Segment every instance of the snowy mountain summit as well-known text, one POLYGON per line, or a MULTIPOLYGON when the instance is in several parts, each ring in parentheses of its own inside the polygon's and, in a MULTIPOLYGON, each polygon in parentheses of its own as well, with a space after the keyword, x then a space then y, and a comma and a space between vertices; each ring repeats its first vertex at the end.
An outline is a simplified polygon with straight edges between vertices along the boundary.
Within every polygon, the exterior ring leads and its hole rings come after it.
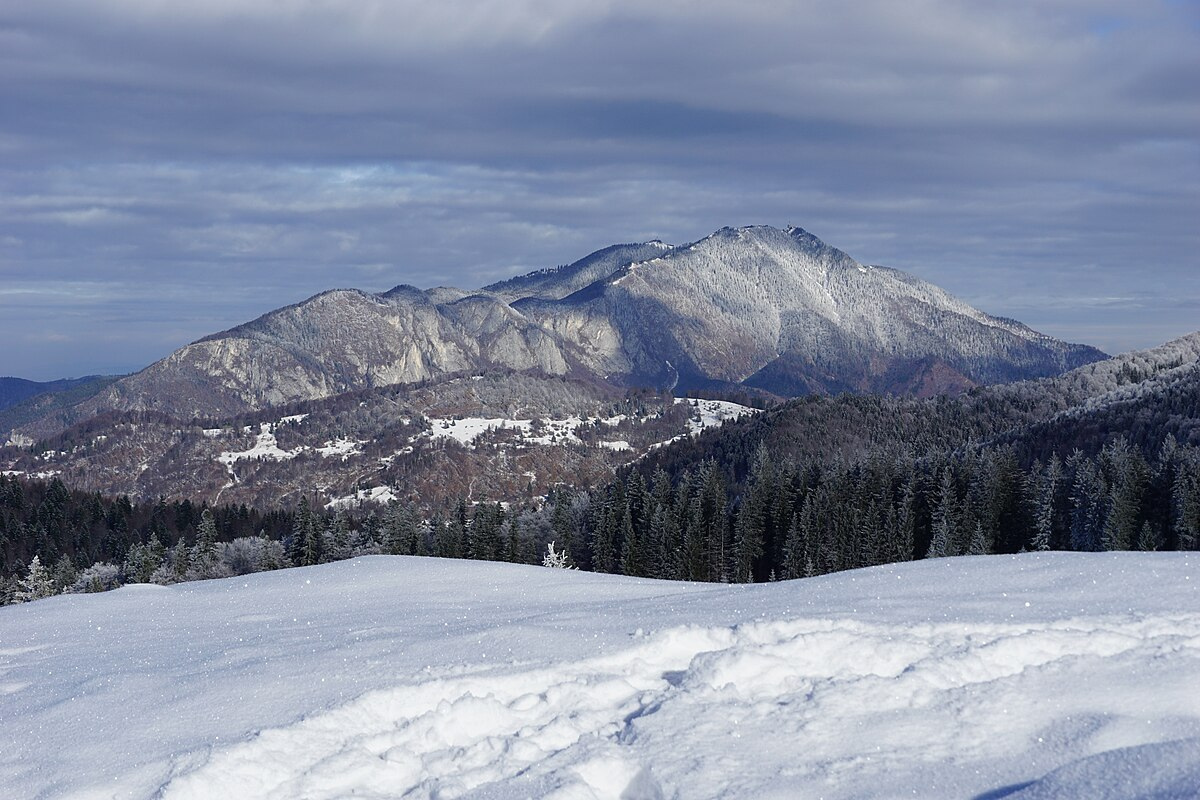
POLYGON ((677 247, 657 241, 608 247, 565 267, 534 272, 477 290, 400 286, 379 295, 353 290, 333 290, 196 342, 115 385, 75 410, 75 421, 104 410, 158 410, 180 417, 224 415, 375 386, 416 383, 458 373, 507 370, 674 390, 747 387, 785 396, 848 391, 930 395, 984 384, 1056 374, 1105 357, 1098 349, 1054 340, 1012 320, 993 317, 902 271, 863 265, 801 228, 752 227, 722 229, 697 242, 677 247))

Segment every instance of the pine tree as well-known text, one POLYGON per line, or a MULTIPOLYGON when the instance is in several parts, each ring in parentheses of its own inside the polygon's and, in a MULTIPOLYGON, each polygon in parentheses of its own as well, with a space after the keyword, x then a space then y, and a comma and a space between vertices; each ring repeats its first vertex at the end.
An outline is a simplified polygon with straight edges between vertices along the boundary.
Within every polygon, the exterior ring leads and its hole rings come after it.
POLYGON ((732 581, 736 583, 754 583, 754 565, 763 554, 764 526, 763 509, 758 506, 758 502, 752 497, 743 507, 737 517, 734 530, 732 581))
POLYGON ((1141 551, 1150 552, 1161 549, 1162 541, 1148 520, 1142 525, 1137 542, 1137 549, 1141 551))
POLYGON ((187 580, 188 574, 190 570, 190 551, 186 544, 186 540, 181 536, 177 541, 175 546, 171 549, 171 569, 169 578, 167 578, 167 582, 181 582, 187 580))
POLYGON ((620 525, 620 537, 622 541, 621 573, 625 575, 637 577, 642 577, 646 574, 644 554, 644 547, 641 535, 634 525, 632 508, 626 506, 620 525))
POLYGON ((14 597, 15 602, 21 603, 44 598, 52 596, 55 592, 52 578, 48 571, 43 565, 39 556, 35 554, 29 563, 27 575, 23 578, 18 580, 17 587, 14 597))
POLYGON ((197 530, 197 540, 191 554, 189 576, 193 578, 203 579, 221 576, 220 559, 218 552, 218 535, 216 523, 211 508, 205 507, 202 512, 200 523, 197 530))
POLYGON ((298 565, 304 564, 305 539, 312 522, 312 514, 307 494, 302 494, 293 518, 293 525, 287 553, 293 564, 298 565))
POLYGON ((344 512, 339 509, 334 513, 334 517, 330 522, 322 543, 323 555, 323 560, 330 561, 336 561, 348 559, 352 553, 350 525, 344 512))
MULTIPOLYGON (((618 523, 616 503, 612 499, 596 508, 597 520, 594 526, 594 536, 592 546, 592 571, 606 573, 615 573, 617 566, 617 527, 618 523)), ((622 504, 621 512, 623 517, 625 509, 622 504)))
POLYGON ((715 462, 710 459, 701 469, 702 482, 699 506, 700 514, 700 551, 706 563, 702 568, 700 579, 715 582, 728 581, 730 571, 732 550, 729 538, 729 521, 727 493, 722 475, 715 462))
POLYGON ((919 479, 914 470, 912 476, 905 482, 901 497, 899 510, 897 514, 896 527, 897 532, 891 561, 900 562, 913 560, 915 550, 918 483, 919 479))
POLYGON ((1108 511, 1103 530, 1103 541, 1105 550, 1129 550, 1134 546, 1141 529, 1141 507, 1149 475, 1148 467, 1140 453, 1132 449, 1126 440, 1119 440, 1106 448, 1102 456, 1112 476, 1108 500, 1108 511))
POLYGON ((469 524, 468 507, 465 499, 460 499, 447 527, 446 535, 449 546, 448 557, 459 558, 468 558, 470 553, 469 538, 469 524))
POLYGON ((951 555, 950 549, 955 530, 955 520, 957 516, 957 494, 954 484, 954 478, 949 466, 943 470, 939 489, 938 502, 935 508, 932 525, 932 537, 925 558, 937 558, 951 555))
POLYGON ((574 549, 574 540, 575 526, 571 523, 570 508, 570 495, 564 491, 560 491, 555 494, 553 502, 552 525, 556 542, 560 544, 559 552, 565 554, 566 559, 570 559, 574 549))
POLYGON ((973 532, 966 551, 966 555, 984 555, 988 553, 988 547, 987 538, 983 530, 982 523, 976 520, 974 527, 973 532))
POLYGON ((803 577, 804 573, 805 542, 802 533, 798 515, 793 515, 786 539, 782 572, 784 579, 793 579, 803 577))
POLYGON ((504 560, 504 544, 501 530, 504 520, 504 511, 500 504, 482 503, 476 507, 468 528, 468 551, 466 556, 478 560, 504 560))
POLYGON ((1184 469, 1180 469, 1173 482, 1171 498, 1172 516, 1172 527, 1176 538, 1177 546, 1180 550, 1195 550, 1200 544, 1200 478, 1184 469))
POLYGON ((324 538, 322 532, 321 521, 318 514, 310 513, 307 518, 307 522, 302 532, 302 546, 300 566, 311 566, 321 563, 324 557, 324 538))
POLYGON ((1088 552, 1100 550, 1104 526, 1106 489, 1101 471, 1077 449, 1067 461, 1068 470, 1074 473, 1071 496, 1072 507, 1070 540, 1072 550, 1088 552))
POLYGON ((519 516, 511 516, 500 526, 500 535, 504 542, 503 551, 503 560, 510 563, 521 563, 525 560, 521 545, 522 538, 521 533, 521 524, 519 516))
POLYGON ((78 571, 74 563, 69 557, 64 554, 58 560, 51 571, 51 575, 54 585, 55 593, 62 593, 65 589, 73 584, 77 578, 78 571))

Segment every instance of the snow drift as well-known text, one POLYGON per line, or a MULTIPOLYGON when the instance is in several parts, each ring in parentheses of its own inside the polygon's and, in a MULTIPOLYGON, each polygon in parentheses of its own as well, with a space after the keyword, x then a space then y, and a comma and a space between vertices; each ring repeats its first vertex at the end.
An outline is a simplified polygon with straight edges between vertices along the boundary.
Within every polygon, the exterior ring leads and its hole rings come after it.
POLYGON ((962 558, 881 567, 786 583, 751 586, 679 584, 480 562, 383 557, 166 588, 136 585, 103 595, 58 597, 0 610, 0 792, 4 797, 323 798, 343 797, 602 798, 783 797, 1191 797, 1200 794, 1200 562, 1194 554, 1115 553, 962 558))

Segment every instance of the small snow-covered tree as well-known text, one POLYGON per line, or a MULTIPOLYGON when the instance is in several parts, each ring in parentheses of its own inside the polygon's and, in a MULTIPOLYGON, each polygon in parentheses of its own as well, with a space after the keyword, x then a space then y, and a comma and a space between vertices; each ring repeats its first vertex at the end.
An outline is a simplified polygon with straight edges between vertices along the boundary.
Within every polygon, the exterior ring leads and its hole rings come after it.
POLYGON ((53 579, 46 567, 42 564, 39 556, 35 555, 30 562, 26 577, 18 581, 17 588, 14 597, 15 602, 22 603, 55 595, 53 579))
POLYGON ((74 584, 67 589, 67 593, 94 593, 112 590, 122 585, 120 567, 114 564, 101 562, 97 562, 80 572, 74 584))
POLYGON ((545 567, 559 569, 575 569, 570 563, 569 555, 565 550, 561 551, 556 551, 555 546, 555 542, 552 541, 547 544, 547 551, 543 558, 542 565, 545 567))

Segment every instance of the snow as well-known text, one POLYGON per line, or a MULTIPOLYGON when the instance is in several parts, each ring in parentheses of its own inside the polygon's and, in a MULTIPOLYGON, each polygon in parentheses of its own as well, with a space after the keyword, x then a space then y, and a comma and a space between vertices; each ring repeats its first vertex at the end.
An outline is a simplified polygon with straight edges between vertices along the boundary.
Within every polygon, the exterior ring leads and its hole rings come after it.
POLYGON ((469 448, 481 436, 492 431, 503 430, 516 431, 522 444, 548 445, 571 443, 582 444, 581 440, 573 432, 586 422, 594 422, 594 418, 585 419, 573 416, 565 419, 546 419, 538 434, 534 436, 533 419, 521 419, 464 417, 460 418, 429 418, 432 427, 422 435, 434 439, 452 439, 469 448))
POLYGON ((490 431, 507 428, 525 428, 529 421, 518 421, 501 418, 486 418, 466 417, 457 419, 446 419, 430 418, 431 428, 427 433, 428 437, 434 439, 444 438, 454 440, 465 446, 470 446, 477 438, 490 431))
POLYGON ((38 480, 48 480, 61 474, 61 471, 57 470, 41 471, 33 472, 17 470, 2 470, 0 473, 7 476, 21 476, 38 480))
POLYGON ((675 398, 676 405, 686 403, 692 407, 692 415, 688 422, 688 432, 651 445, 648 449, 653 450, 687 438, 697 436, 706 429, 723 426, 726 422, 760 412, 761 410, 727 401, 709 400, 690 398, 675 398))
POLYGON ((386 504, 398 499, 392 488, 387 486, 379 486, 368 489, 361 489, 350 495, 336 498, 325 504, 325 508, 331 510, 357 507, 365 503, 386 504))
POLYGON ((248 450, 236 452, 222 452, 217 459, 228 467, 241 460, 256 460, 269 459, 278 461, 292 459, 301 452, 303 448, 295 450, 284 450, 278 447, 271 423, 260 423, 260 430, 254 446, 248 450))
POLYGON ((614 441, 602 441, 598 442, 599 446, 606 449, 612 450, 616 452, 629 451, 633 449, 630 443, 625 440, 616 440, 614 441))
POLYGON ((692 406, 698 419, 689 420, 689 429, 694 436, 707 428, 719 427, 728 421, 756 413, 758 409, 727 401, 677 398, 676 403, 685 402, 692 406))
POLYGON ((312 798, 361 797, 577 798, 792 797, 1052 798, 1191 797, 1200 793, 1200 602, 1196 553, 1053 554, 930 560, 755 587, 672 583, 503 564, 379 556, 302 569, 168 587, 130 586, 107 594, 63 596, 0 609, 0 797, 312 798))
POLYGON ((341 438, 336 440, 326 441, 322 447, 316 448, 316 452, 325 458, 339 456, 344 462, 348 457, 362 453, 362 445, 366 443, 365 441, 358 441, 345 438, 341 438))
POLYGON ((280 419, 280 424, 298 424, 311 415, 305 413, 300 414, 285 416, 280 419))

